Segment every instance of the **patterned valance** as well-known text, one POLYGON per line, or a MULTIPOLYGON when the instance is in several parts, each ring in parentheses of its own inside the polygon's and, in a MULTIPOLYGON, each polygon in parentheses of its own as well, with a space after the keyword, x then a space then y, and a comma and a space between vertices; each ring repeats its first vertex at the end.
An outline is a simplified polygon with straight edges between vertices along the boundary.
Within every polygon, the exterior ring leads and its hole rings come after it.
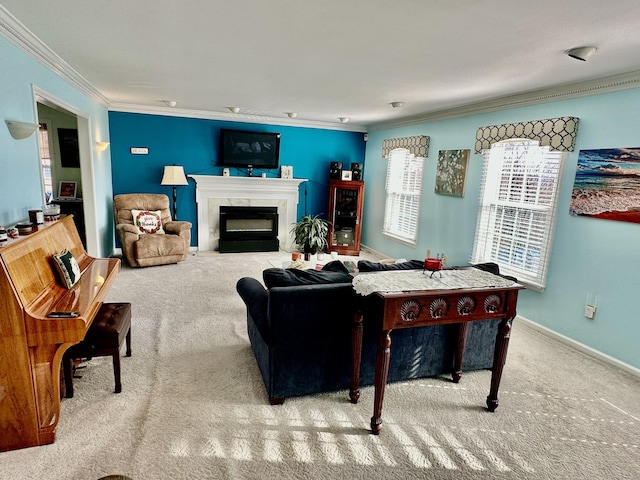
POLYGON ((475 152, 480 154, 482 150, 490 148, 491 144, 504 140, 515 138, 523 138, 539 141, 541 146, 549 146, 551 150, 562 151, 574 151, 579 119, 575 117, 563 117, 550 119, 482 127, 478 128, 476 135, 475 152))
POLYGON ((392 150, 398 148, 403 148, 408 149, 413 156, 425 158, 428 156, 430 137, 426 136, 414 136, 408 137, 383 140, 382 157, 387 158, 392 150))

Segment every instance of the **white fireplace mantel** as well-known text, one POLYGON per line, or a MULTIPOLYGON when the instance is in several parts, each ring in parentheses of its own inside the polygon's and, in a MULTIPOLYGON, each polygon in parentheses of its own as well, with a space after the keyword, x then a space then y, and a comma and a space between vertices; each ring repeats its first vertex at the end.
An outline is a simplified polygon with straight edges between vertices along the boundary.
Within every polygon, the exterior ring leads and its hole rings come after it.
POLYGON ((278 237, 281 249, 290 250, 294 247, 293 238, 290 233, 290 229, 297 219, 297 208, 299 196, 299 185, 308 179, 290 179, 276 178, 200 175, 187 175, 195 180, 198 224, 198 251, 205 251, 217 250, 220 235, 219 216, 219 206, 266 206, 278 208, 278 237))

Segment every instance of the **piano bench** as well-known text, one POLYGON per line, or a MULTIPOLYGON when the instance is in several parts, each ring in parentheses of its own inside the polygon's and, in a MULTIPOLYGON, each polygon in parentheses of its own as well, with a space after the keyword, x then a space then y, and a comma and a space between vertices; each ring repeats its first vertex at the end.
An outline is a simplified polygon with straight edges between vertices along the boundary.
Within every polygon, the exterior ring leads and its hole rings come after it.
POLYGON ((65 398, 72 398, 74 394, 73 381, 74 359, 89 358, 101 356, 112 356, 115 381, 115 393, 121 393, 120 350, 126 339, 126 356, 131 357, 131 303, 103 303, 95 317, 85 336, 84 340, 70 347, 63 356, 63 365, 65 384, 65 398))

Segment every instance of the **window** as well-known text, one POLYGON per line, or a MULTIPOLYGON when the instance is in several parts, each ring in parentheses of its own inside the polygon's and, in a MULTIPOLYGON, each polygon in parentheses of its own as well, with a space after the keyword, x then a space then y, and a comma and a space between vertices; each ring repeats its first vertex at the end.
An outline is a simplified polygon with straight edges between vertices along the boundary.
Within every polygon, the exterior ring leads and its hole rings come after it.
POLYGON ((413 245, 417 244, 417 232, 423 169, 424 158, 413 155, 406 149, 398 148, 391 151, 388 158, 388 166, 386 182, 386 198, 383 230, 384 234, 413 245))
POLYGON ((47 203, 53 198, 52 176, 51 169, 51 158, 49 144, 48 124, 42 121, 39 125, 39 146, 41 167, 43 174, 43 179, 45 195, 45 199, 47 203))
POLYGON ((550 151, 549 147, 540 147, 537 141, 517 139, 497 143, 484 152, 484 164, 479 211, 476 230, 472 263, 494 262, 499 265, 501 273, 514 276, 522 283, 535 290, 542 291, 545 285, 556 221, 562 164, 565 156, 562 152, 550 151))

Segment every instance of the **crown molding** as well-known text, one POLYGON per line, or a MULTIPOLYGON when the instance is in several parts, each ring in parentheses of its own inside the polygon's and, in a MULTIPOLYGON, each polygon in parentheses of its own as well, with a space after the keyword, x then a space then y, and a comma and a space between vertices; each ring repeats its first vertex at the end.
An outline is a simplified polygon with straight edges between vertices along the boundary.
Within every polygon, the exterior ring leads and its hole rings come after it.
POLYGON ((83 77, 9 12, 0 4, 0 34, 13 44, 64 80, 103 106, 108 108, 109 100, 83 77))
POLYGON ((612 92, 640 87, 640 70, 627 73, 586 81, 560 85, 528 92, 496 98, 485 101, 399 119, 388 122, 381 122, 368 125, 368 130, 373 131, 419 124, 429 122, 444 120, 509 109, 529 106, 556 101, 565 100, 612 92))
POLYGON ((143 105, 135 104, 114 103, 109 106, 109 111, 116 111, 121 112, 171 116, 213 120, 287 126, 356 132, 366 133, 366 127, 361 125, 336 123, 307 120, 298 118, 294 119, 275 117, 260 115, 253 115, 244 113, 218 112, 199 110, 183 109, 172 107, 143 105))
POLYGON ((513 108, 522 107, 640 87, 640 71, 633 72, 587 81, 561 85, 518 94, 500 97, 489 100, 407 117, 364 125, 336 123, 245 114, 238 114, 149 106, 133 104, 114 104, 88 81, 67 63, 0 4, 0 34, 38 62, 83 93, 111 111, 117 111, 240 122, 269 124, 367 133, 366 132, 414 125, 428 122, 451 119, 513 108))

